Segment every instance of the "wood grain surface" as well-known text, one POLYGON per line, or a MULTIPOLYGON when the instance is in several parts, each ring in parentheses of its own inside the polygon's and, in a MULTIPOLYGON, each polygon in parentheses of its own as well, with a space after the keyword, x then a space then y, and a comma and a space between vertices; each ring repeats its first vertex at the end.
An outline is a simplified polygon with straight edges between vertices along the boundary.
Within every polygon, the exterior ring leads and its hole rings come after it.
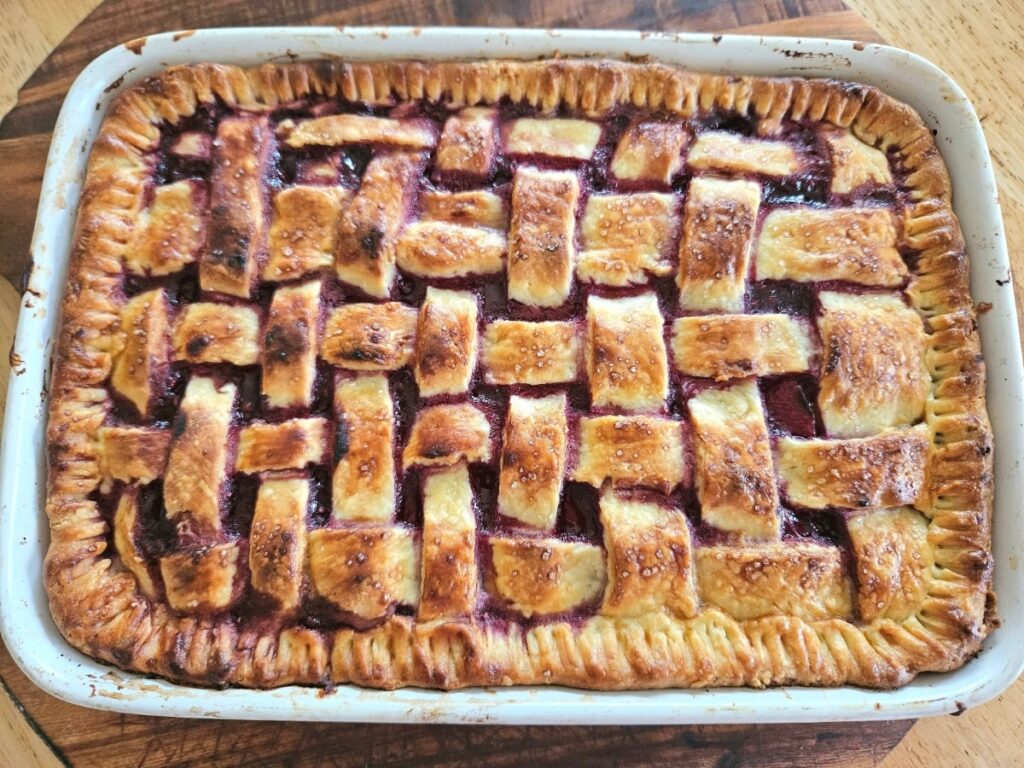
MULTIPOLYGON (((1023 242, 1024 218, 1005 204, 1024 195, 1024 146, 1011 118, 1022 92, 1019 77, 991 75, 1020 69, 1021 6, 994 2, 995 14, 973 13, 954 0, 909 0, 914 12, 896 11, 888 0, 850 0, 860 15, 835 0, 626 2, 586 3, 581 0, 487 3, 445 0, 426 6, 400 0, 227 2, 110 0, 94 10, 95 0, 0 0, 9 29, 0 32, 0 113, 12 102, 19 80, 41 62, 21 92, 17 106, 0 124, 0 182, 6 192, 0 210, 0 273, 17 284, 28 260, 28 247, 49 136, 61 99, 76 74, 97 54, 123 40, 169 29, 269 23, 348 24, 378 23, 593 27, 764 33, 876 40, 880 37, 933 58, 964 84, 984 118, 1000 177, 1011 244, 1023 242), (43 55, 84 17, 84 21, 42 62, 43 55)), ((899 742, 910 723, 784 726, 657 728, 539 728, 286 724, 195 721, 115 715, 83 709, 55 700, 32 686, 0 647, 0 765, 309 765, 436 764, 725 765, 876 765, 899 742)), ((884 765, 1024 765, 1024 735, 1019 714, 1024 703, 1024 684, 1019 683, 1000 700, 960 718, 938 718, 918 723, 884 765)), ((0 279, 0 351, 9 348, 18 294, 0 279)), ((7 364, 0 359, 0 399, 5 391, 7 364)))

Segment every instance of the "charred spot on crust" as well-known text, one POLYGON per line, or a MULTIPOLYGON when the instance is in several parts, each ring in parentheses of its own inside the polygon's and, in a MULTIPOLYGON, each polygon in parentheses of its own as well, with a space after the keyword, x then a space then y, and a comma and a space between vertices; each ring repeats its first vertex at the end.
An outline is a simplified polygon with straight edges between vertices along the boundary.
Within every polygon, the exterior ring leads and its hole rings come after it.
POLYGON ((988 576, 992 569, 992 557, 986 552, 978 552, 976 553, 965 553, 963 556, 963 563, 967 572, 969 577, 978 582, 988 576))
POLYGON ((372 259, 378 258, 381 247, 384 237, 384 233, 382 229, 375 225, 371 225, 360 238, 360 245, 364 252, 372 259))
MULTIPOLYGON (((156 98, 164 98, 168 97, 167 80, 163 75, 156 75, 147 78, 136 87, 144 94, 156 98)), ((125 47, 137 54, 145 44, 145 38, 141 38, 125 44, 125 47)))
POLYGON ((831 374, 837 369, 842 355, 842 351, 838 342, 835 338, 831 338, 829 344, 828 355, 824 369, 825 374, 831 374))
POLYGON ((191 338, 186 345, 186 352, 188 356, 193 358, 198 357, 211 342, 211 338, 205 334, 191 338))
POLYGON ((289 325, 281 324, 273 324, 267 331, 264 337, 265 351, 265 361, 268 366, 277 363, 286 363, 304 354, 308 347, 306 322, 300 320, 289 325))
POLYGON ((839 89, 843 94, 855 99, 865 100, 870 92, 868 88, 859 83, 843 81, 830 81, 833 85, 837 85, 839 89))
POLYGON ((326 83, 333 82, 337 74, 337 63, 331 60, 320 60, 311 62, 307 65, 313 67, 316 77, 326 83))
POLYGON ((210 682, 214 685, 220 688, 226 688, 228 679, 232 671, 236 665, 230 655, 222 653, 216 655, 210 665, 208 673, 210 682))
POLYGON ((336 464, 349 453, 350 446, 348 423, 344 420, 338 420, 335 431, 334 452, 334 460, 336 464))
POLYGON ((223 203, 213 205, 210 214, 210 245, 208 255, 209 261, 231 271, 238 272, 244 271, 251 242, 251 233, 240 229, 233 221, 235 213, 230 205, 223 203))
POLYGON ((460 351, 467 346, 467 341, 462 337, 461 329, 456 326, 449 326, 442 328, 443 332, 421 336, 418 353, 418 366, 421 373, 426 376, 436 376, 447 370, 455 368, 460 351))
POLYGON ((380 353, 376 353, 372 350, 367 350, 356 348, 351 350, 346 350, 342 355, 342 359, 359 362, 373 362, 382 363, 387 360, 386 356, 380 353))
POLYGON ((428 446, 421 452, 422 456, 428 459, 435 459, 453 454, 453 447, 439 442, 428 446))
POLYGON ((179 411, 174 418, 172 425, 172 438, 179 438, 185 431, 187 427, 188 421, 187 413, 184 411, 179 411))

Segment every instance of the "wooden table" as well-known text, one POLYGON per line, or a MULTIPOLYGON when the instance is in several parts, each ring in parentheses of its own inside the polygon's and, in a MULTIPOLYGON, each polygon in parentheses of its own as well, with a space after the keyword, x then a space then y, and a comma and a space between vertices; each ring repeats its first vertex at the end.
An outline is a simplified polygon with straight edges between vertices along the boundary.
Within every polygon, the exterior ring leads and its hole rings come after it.
MULTIPOLYGON (((855 12, 837 0, 628 2, 585 5, 578 0, 547 0, 546 4, 509 1, 490 4, 443 1, 423 7, 400 0, 355 0, 336 8, 324 0, 204 3, 109 0, 93 10, 97 0, 6 0, 9 30, 1 56, 0 115, 13 104, 17 85, 48 55, 23 88, 14 109, 0 125, 0 186, 6 193, 0 212, 0 274, 17 285, 24 269, 49 134, 62 98, 75 75, 95 55, 120 41, 168 29, 249 24, 438 24, 631 28, 824 36, 872 41, 882 39, 922 53, 950 71, 967 89, 984 120, 999 172, 1010 244, 1024 243, 1024 216, 1006 202, 1024 198, 1024 139, 1017 130, 1022 102, 1020 43, 1024 11, 1017 2, 988 3, 985 13, 967 13, 956 0, 909 0, 898 15, 887 0, 850 0, 855 12), (61 36, 84 17, 84 21, 58 46, 61 36)), ((307 765, 358 765, 391 762, 426 764, 577 764, 814 765, 969 765, 1024 764, 1024 683, 1019 682, 998 700, 956 719, 940 718, 918 722, 903 740, 912 722, 804 726, 595 728, 392 726, 248 723, 151 718, 100 713, 59 702, 33 687, 0 646, 0 676, 6 696, 0 695, 0 765, 307 765)), ((19 298, 11 284, 0 278, 0 350, 9 348, 19 298)), ((7 360, 0 361, 0 399, 6 391, 7 360)), ((1013 270, 1020 281, 1024 259, 1016 257, 1013 270)))

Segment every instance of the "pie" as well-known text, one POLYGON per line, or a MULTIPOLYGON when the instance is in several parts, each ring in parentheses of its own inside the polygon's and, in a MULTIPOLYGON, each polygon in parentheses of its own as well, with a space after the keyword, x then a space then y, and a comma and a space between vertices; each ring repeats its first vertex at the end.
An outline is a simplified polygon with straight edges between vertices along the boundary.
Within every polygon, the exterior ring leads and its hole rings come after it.
POLYGON ((44 573, 54 619, 72 646, 121 668, 199 685, 435 687, 553 683, 593 689, 783 685, 898 687, 924 671, 953 670, 972 656, 997 622, 991 588, 992 441, 984 403, 985 373, 968 285, 968 255, 950 201, 950 181, 931 134, 914 111, 871 87, 828 80, 711 76, 651 63, 559 59, 534 62, 307 62, 247 69, 207 64, 172 68, 119 95, 105 118, 87 167, 55 360, 48 425, 50 545, 44 573))

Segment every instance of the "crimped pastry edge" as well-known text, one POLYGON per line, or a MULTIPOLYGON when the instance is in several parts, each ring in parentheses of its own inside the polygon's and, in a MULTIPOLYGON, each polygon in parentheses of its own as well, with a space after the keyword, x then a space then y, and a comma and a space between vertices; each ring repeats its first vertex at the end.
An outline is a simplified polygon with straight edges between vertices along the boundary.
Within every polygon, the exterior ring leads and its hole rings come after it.
POLYGON ((48 434, 49 479, 46 506, 52 538, 43 569, 53 618, 70 644, 90 655, 128 669, 195 684, 264 687, 353 683, 386 689, 409 685, 450 689, 479 685, 555 683, 595 689, 844 684, 889 688, 905 684, 919 672, 953 670, 973 655, 996 622, 991 591, 992 438, 984 403, 985 372, 968 284, 968 254, 950 200, 950 180, 931 134, 914 110, 872 87, 831 80, 718 76, 695 73, 664 65, 598 60, 556 60, 541 62, 386 62, 357 64, 329 61, 242 68, 203 64, 171 68, 120 94, 110 108, 93 147, 79 209, 52 380, 48 434), (397 615, 372 630, 322 632, 300 627, 240 632, 230 619, 182 616, 146 599, 117 557, 106 554, 108 526, 88 496, 100 481, 95 435, 110 405, 104 386, 118 341, 121 256, 140 210, 146 170, 142 156, 159 142, 159 124, 191 115, 199 103, 219 99, 228 106, 259 111, 309 94, 342 95, 349 100, 444 99, 455 105, 490 104, 506 97, 548 112, 562 105, 596 115, 622 103, 686 116, 715 107, 772 121, 789 118, 849 127, 862 141, 901 156, 911 205, 904 220, 904 240, 920 253, 908 290, 909 301, 925 316, 927 368, 933 380, 925 414, 932 438, 924 503, 935 567, 928 591, 914 613, 901 623, 881 619, 861 626, 840 620, 809 622, 785 615, 739 622, 712 608, 687 621, 659 614, 635 619, 590 618, 581 624, 550 623, 527 630, 457 622, 418 623, 397 615))

